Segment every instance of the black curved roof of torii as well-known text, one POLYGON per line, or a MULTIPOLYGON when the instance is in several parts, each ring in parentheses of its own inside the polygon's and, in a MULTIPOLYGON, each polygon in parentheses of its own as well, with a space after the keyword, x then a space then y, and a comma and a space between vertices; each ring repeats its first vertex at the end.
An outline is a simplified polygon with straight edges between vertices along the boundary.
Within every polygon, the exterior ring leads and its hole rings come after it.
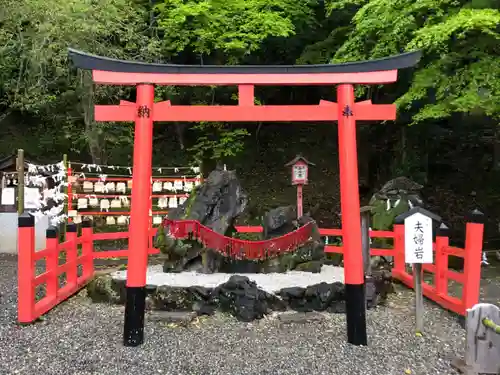
POLYGON ((356 73, 382 71, 397 70, 415 66, 421 58, 421 51, 409 52, 394 56, 374 60, 336 64, 302 65, 186 65, 150 63, 122 60, 98 56, 69 48, 69 56, 75 66, 82 69, 129 73, 189 74, 296 74, 341 73, 356 73))

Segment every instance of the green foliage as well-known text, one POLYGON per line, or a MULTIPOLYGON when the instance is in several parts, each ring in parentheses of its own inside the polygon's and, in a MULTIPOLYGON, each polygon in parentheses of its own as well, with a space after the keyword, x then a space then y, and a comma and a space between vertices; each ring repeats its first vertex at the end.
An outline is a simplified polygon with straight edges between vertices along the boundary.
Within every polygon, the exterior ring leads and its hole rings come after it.
MULTIPOLYGON (((101 1, 83 0, 58 1, 54 0, 31 0, 19 1, 4 0, 0 17, 0 107, 7 110, 5 116, 12 112, 19 112, 28 118, 35 117, 47 126, 34 127, 35 138, 41 141, 40 150, 57 143, 77 154, 93 140, 103 146, 104 134, 109 142, 118 146, 130 145, 130 132, 128 128, 94 123, 92 109, 94 101, 107 102, 128 96, 129 89, 119 89, 102 86, 94 87, 90 81, 90 75, 82 72, 74 74, 67 58, 67 48, 72 47, 95 53, 117 58, 132 58, 140 53, 145 60, 151 59, 157 52, 155 40, 148 36, 145 22, 146 9, 131 0, 105 0, 101 1)), ((26 147, 33 156, 37 141, 30 147, 26 147)))
POLYGON ((199 136, 195 145, 191 147, 188 151, 191 152, 196 160, 200 161, 208 159, 217 160, 223 160, 229 157, 234 157, 244 149, 244 138, 248 136, 249 134, 247 130, 243 128, 229 129, 224 124, 218 123, 209 123, 201 122, 193 127, 193 130, 197 130, 203 133, 204 135, 199 136))
POLYGON ((500 35, 498 29, 500 22, 500 12, 496 9, 488 9, 484 1, 479 4, 469 3, 465 4, 456 0, 424 0, 420 1, 404 0, 371 0, 367 1, 335 1, 330 3, 329 8, 333 11, 357 5, 358 9, 353 18, 353 26, 348 39, 335 54, 333 60, 337 62, 378 58, 418 49, 424 51, 424 57, 415 73, 414 78, 396 102, 400 110, 410 110, 413 114, 413 124, 430 119, 446 118, 457 112, 480 112, 497 118, 500 114, 500 84, 498 78, 500 71, 500 35))
POLYGON ((158 24, 163 33, 163 46, 167 51, 178 52, 188 50, 205 55, 209 55, 219 52, 218 63, 233 62, 246 55, 259 49, 263 41, 270 37, 287 37, 294 33, 293 17, 301 16, 305 12, 310 12, 309 7, 317 1, 305 0, 298 1, 288 0, 234 0, 230 1, 216 0, 165 0, 156 6, 159 13, 158 24))

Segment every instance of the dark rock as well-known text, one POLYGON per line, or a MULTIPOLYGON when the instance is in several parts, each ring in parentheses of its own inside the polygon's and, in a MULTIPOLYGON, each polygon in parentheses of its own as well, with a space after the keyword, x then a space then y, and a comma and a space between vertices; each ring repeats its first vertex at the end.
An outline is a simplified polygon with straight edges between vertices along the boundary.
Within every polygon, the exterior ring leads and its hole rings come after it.
POLYGON ((217 306, 209 303, 204 303, 200 301, 198 301, 193 304, 193 311, 199 316, 206 315, 210 315, 214 314, 217 308, 217 306))
POLYGON ((273 310, 279 310, 287 307, 276 296, 259 289, 255 283, 244 276, 232 276, 227 282, 218 286, 212 293, 212 303, 216 303, 221 310, 230 313, 239 320, 248 322, 256 319, 260 319, 273 310))
POLYGON ((187 288, 162 285, 157 288, 156 292, 153 297, 155 305, 158 310, 171 311, 191 311, 193 305, 196 300, 192 293, 187 288))
POLYGON ((278 319, 284 324, 319 322, 326 320, 326 316, 320 313, 314 312, 287 312, 278 315, 278 319))
MULTIPOLYGON (((305 288, 297 287, 283 288, 273 295, 257 287, 256 283, 252 281, 246 276, 234 275, 226 282, 213 289, 197 286, 184 287, 162 286, 155 287, 151 285, 147 287, 147 295, 146 300, 147 310, 171 311, 178 312, 193 312, 197 315, 211 315, 217 310, 229 313, 242 321, 250 321, 261 318, 273 311, 284 311, 289 309, 301 312, 324 311, 332 313, 345 313, 345 287, 341 282, 315 284, 305 288)), ((125 281, 113 279, 108 273, 95 278, 87 287, 88 295, 95 302, 125 303, 125 281)), ((367 280, 366 290, 368 309, 384 302, 388 294, 393 291, 391 274, 387 271, 379 271, 367 280)))
POLYGON ((311 223, 312 227, 310 239, 297 248, 296 250, 267 259, 259 263, 259 272, 266 273, 276 272, 281 273, 289 270, 293 270, 317 273, 321 271, 321 268, 326 259, 324 250, 325 246, 319 233, 319 228, 310 216, 305 215, 298 219, 295 219, 295 208, 291 206, 281 207, 268 212, 264 220, 264 229, 263 238, 266 239, 284 235, 295 230, 299 227, 311 223))
POLYGON ((367 307, 369 309, 374 307, 378 304, 379 296, 376 289, 375 280, 371 277, 366 277, 365 286, 365 292, 367 307))
MULTIPOLYGON (((205 249, 196 241, 192 239, 180 240, 170 236, 168 224, 157 232, 155 239, 155 246, 161 250, 164 261, 163 272, 179 272, 187 270, 210 273, 215 272, 238 273, 255 273, 284 272, 295 269, 310 272, 320 272, 325 259, 324 244, 321 239, 318 228, 313 219, 307 214, 297 220, 295 206, 288 206, 275 208, 264 215, 264 228, 263 239, 270 239, 282 236, 295 230, 301 226, 313 222, 310 239, 297 249, 283 254, 270 256, 260 260, 247 260, 245 253, 233 258, 221 253, 219 249, 205 249)), ((168 219, 177 220, 195 220, 208 227, 220 234, 229 237, 235 234, 234 220, 243 212, 247 204, 247 198, 234 172, 215 169, 208 177, 205 182, 194 190, 186 201, 180 207, 169 212, 168 219)))
MULTIPOLYGON (((210 173, 206 180, 199 186, 194 189, 186 201, 179 207, 169 211, 168 219, 176 220, 195 220, 221 234, 230 236, 234 231, 234 221, 244 210, 247 204, 247 198, 234 171, 228 171, 218 168, 210 173)), ((206 250, 195 241, 189 240, 180 241, 173 238, 169 235, 169 227, 158 230, 155 240, 155 245, 160 249, 164 256, 164 272, 179 272, 185 270, 191 270, 209 272, 218 272, 220 262, 213 258, 213 252, 207 251, 205 265, 202 261, 202 255, 206 250)))
POLYGON ((208 301, 210 298, 212 291, 212 289, 200 286, 190 286, 192 287, 188 287, 188 290, 191 294, 193 299, 197 300, 198 301, 208 301))
POLYGON ((288 287, 290 288, 285 288, 281 289, 278 293, 282 298, 287 300, 294 299, 301 299, 303 298, 305 293, 305 289, 300 287, 288 287))
POLYGON ((119 280, 113 279, 110 274, 98 274, 91 280, 87 286, 87 295, 95 302, 105 302, 115 304, 124 304, 126 299, 125 288, 125 280, 119 280))
POLYGON ((347 313, 346 312, 346 306, 345 301, 336 301, 329 306, 326 311, 330 313, 343 314, 347 313))
POLYGON ((189 311, 155 311, 148 316, 151 321, 159 321, 167 323, 172 323, 181 325, 185 326, 192 322, 197 315, 195 312, 189 311))
POLYGON ((264 239, 268 239, 282 236, 288 233, 293 231, 298 228, 297 215, 295 206, 287 206, 283 207, 279 207, 271 210, 264 215, 263 226, 263 235, 264 239))
POLYGON ((376 301, 373 303, 380 304, 384 304, 389 294, 395 292, 391 272, 386 270, 382 270, 378 271, 374 271, 372 277, 375 288, 376 295, 378 296, 376 301))
POLYGON ((303 288, 298 287, 281 289, 278 293, 290 308, 297 311, 307 312, 308 311, 324 311, 337 301, 341 301, 345 299, 345 289, 343 284, 339 282, 329 284, 324 282, 303 288))

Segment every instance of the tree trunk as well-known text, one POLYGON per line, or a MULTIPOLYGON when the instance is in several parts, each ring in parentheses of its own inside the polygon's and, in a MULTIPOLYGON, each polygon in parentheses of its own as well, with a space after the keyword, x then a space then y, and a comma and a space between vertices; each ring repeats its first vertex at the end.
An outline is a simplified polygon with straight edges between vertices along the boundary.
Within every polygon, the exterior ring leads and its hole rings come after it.
POLYGON ((93 164, 107 164, 107 156, 105 146, 105 139, 99 126, 94 120, 94 89, 91 77, 87 72, 81 72, 81 82, 83 90, 82 101, 81 103, 83 112, 83 117, 85 128, 85 135, 88 145, 93 164))
POLYGON ((500 171, 500 124, 496 124, 498 125, 495 125, 494 133, 493 148, 493 170, 496 171, 500 171))
POLYGON ((186 125, 181 123, 176 122, 175 125, 175 127, 179 143, 181 151, 185 149, 184 138, 184 132, 186 125))

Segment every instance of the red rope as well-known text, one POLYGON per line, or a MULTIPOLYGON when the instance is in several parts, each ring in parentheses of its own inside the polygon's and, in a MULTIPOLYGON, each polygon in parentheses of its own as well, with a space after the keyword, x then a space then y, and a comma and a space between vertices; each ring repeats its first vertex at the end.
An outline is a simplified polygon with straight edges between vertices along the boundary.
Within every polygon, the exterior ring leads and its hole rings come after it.
POLYGON ((207 248, 212 249, 228 257, 239 259, 263 259, 296 250, 310 239, 314 222, 310 222, 292 232, 286 234, 282 236, 266 240, 255 241, 243 240, 225 236, 216 232, 194 220, 175 220, 165 219, 161 227, 168 228, 170 236, 179 239, 184 239, 192 237, 198 240, 207 248))

